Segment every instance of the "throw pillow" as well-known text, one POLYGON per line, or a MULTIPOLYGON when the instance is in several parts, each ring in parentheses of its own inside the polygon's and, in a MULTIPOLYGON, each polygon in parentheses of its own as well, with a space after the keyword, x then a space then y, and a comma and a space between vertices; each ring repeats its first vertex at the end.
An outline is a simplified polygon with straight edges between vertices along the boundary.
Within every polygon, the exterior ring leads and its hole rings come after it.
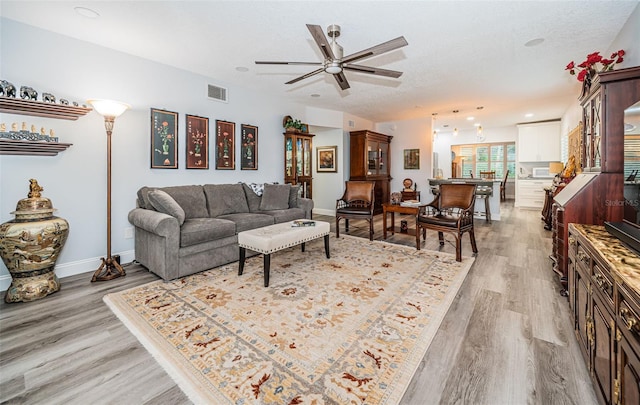
POLYGON ((154 190, 148 193, 148 198, 152 206, 158 211, 172 216, 178 220, 181 227, 185 220, 185 213, 181 206, 168 194, 161 190, 154 190))
POLYGON ((289 209, 289 197, 291 185, 287 184, 280 185, 278 184, 265 184, 260 206, 260 210, 264 211, 275 210, 289 209))
POLYGON ((261 196, 258 196, 252 188, 248 184, 244 183, 242 185, 244 190, 247 201, 249 212, 256 212, 260 211, 261 196))
POLYGON ((243 186, 240 182, 235 184, 208 184, 204 185, 204 191, 206 196, 208 207, 210 217, 214 218, 222 215, 238 213, 245 213, 250 211, 247 202, 243 186))
POLYGON ((299 185, 291 185, 289 196, 289 208, 297 208, 298 206, 298 199, 301 188, 301 186, 299 185))
POLYGON ((251 183, 247 185, 253 190, 253 192, 258 196, 262 196, 264 189, 264 184, 262 183, 259 184, 255 183, 251 183))

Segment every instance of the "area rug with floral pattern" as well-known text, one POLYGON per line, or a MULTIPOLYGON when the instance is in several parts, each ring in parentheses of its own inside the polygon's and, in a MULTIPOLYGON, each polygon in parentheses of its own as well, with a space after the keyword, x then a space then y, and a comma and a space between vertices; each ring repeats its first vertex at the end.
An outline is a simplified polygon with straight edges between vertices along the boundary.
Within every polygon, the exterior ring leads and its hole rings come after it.
POLYGON ((331 259, 326 259, 322 238, 306 243, 305 253, 297 246, 272 254, 270 286, 263 286, 263 261, 261 255, 247 259, 243 276, 238 276, 238 263, 233 263, 170 282, 157 281, 125 291, 106 295, 103 300, 150 352, 194 403, 209 404, 398 404, 443 318, 473 262, 473 257, 456 263, 454 255, 347 236, 336 239, 331 235, 331 259))

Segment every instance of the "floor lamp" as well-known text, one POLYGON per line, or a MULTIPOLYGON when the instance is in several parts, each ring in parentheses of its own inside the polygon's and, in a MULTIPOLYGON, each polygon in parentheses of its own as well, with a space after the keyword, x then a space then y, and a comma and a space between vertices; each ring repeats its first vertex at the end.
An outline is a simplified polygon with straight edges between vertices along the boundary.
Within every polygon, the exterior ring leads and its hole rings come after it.
POLYGON ((116 101, 92 99, 87 102, 91 104, 95 111, 104 117, 105 127, 107 135, 107 257, 101 259, 102 263, 93 276, 91 281, 107 281, 118 277, 125 276, 125 272, 116 259, 111 254, 111 137, 115 119, 123 113, 131 106, 127 104, 116 101))

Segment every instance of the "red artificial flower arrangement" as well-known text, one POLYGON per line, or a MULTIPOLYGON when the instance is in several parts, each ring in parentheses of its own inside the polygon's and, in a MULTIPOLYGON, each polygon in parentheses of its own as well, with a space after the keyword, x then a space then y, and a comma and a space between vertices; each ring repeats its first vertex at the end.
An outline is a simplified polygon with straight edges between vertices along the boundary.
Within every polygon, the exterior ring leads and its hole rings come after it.
POLYGON ((587 55, 587 59, 576 67, 572 60, 566 67, 565 70, 568 70, 571 75, 576 75, 576 68, 580 69, 577 75, 577 81, 583 82, 587 76, 590 76, 596 72, 596 64, 599 63, 603 66, 600 72, 606 72, 612 70, 615 64, 623 62, 623 57, 625 54, 625 50, 620 50, 611 54, 610 59, 603 58, 600 54, 600 52, 597 52, 587 55))

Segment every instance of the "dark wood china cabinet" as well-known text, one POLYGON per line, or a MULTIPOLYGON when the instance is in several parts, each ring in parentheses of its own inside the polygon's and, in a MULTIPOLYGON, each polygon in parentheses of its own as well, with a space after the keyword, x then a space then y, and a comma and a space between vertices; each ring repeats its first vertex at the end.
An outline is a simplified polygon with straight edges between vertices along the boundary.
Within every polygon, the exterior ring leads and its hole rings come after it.
POLYGON ((390 144, 393 137, 367 130, 350 132, 350 180, 370 180, 375 181, 375 196, 374 213, 382 213, 382 203, 388 203, 390 199, 390 182, 392 178, 390 172, 390 144))
POLYGON ((306 133, 286 132, 284 142, 285 155, 284 170, 284 180, 285 184, 300 185, 302 188, 301 196, 307 198, 312 198, 312 180, 313 168, 312 157, 313 153, 312 148, 312 138, 316 135, 306 133))
POLYGON ((579 150, 568 152, 574 155, 580 172, 566 187, 555 196, 552 211, 552 258, 554 262, 553 269, 559 276, 565 295, 568 282, 568 268, 570 259, 568 255, 568 223, 603 225, 605 221, 622 221, 624 217, 624 209, 625 201, 623 192, 624 178, 624 118, 625 110, 640 100, 640 66, 597 74, 592 80, 589 87, 584 89, 580 99, 583 111, 582 134, 579 150))

